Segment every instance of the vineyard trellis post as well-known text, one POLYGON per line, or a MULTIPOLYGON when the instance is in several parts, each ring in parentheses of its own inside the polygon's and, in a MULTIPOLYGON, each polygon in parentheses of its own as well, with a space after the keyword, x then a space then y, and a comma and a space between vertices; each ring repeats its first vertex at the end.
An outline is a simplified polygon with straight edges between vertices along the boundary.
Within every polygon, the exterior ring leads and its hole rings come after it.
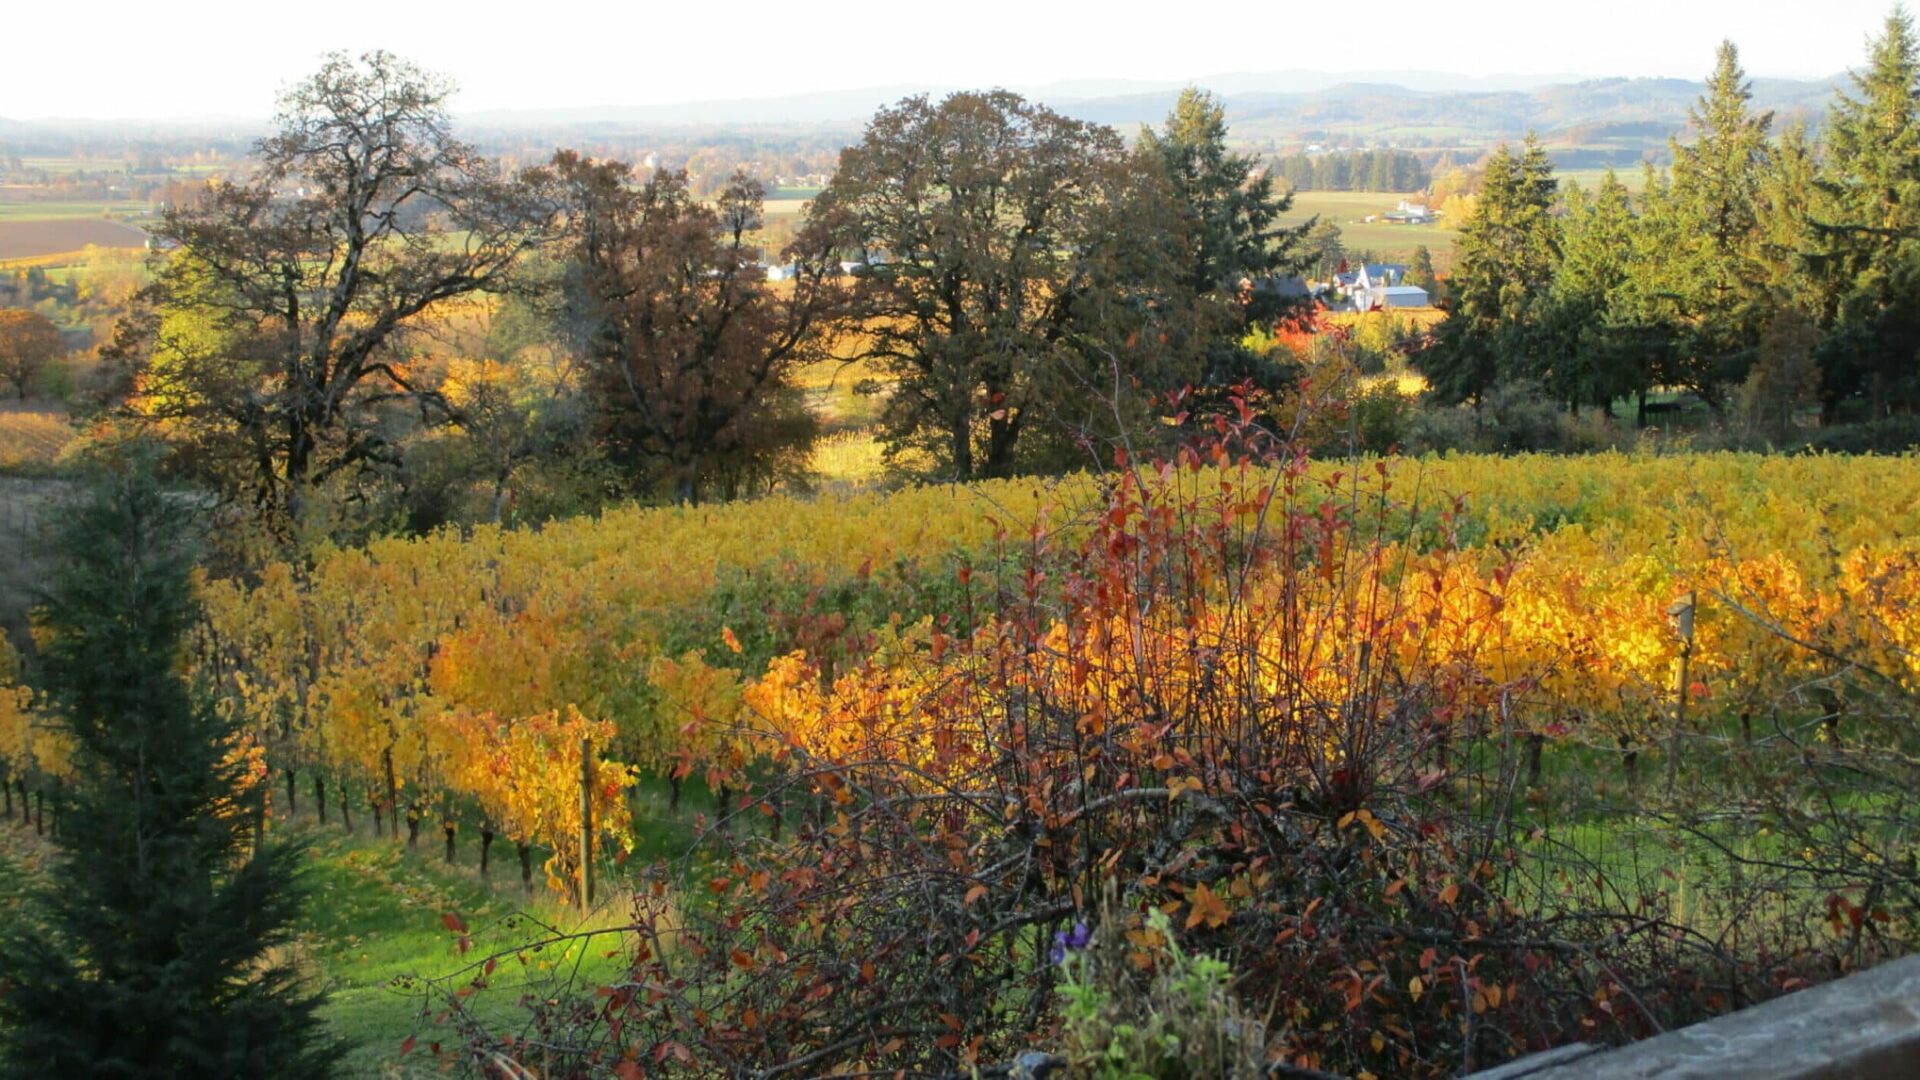
POLYGON ((594 842, 593 801, 594 767, 591 738, 583 738, 580 743, 581 769, 580 809, 581 814, 580 855, 580 905, 584 912, 593 902, 593 846, 594 842))
POLYGON ((1668 614, 1673 619, 1680 646, 1676 673, 1675 704, 1673 726, 1669 739, 1666 781, 1667 795, 1671 795, 1676 781, 1679 756, 1686 718, 1686 706, 1690 677, 1690 660, 1693 643, 1695 610, 1697 593, 1690 591, 1668 608, 1668 614))

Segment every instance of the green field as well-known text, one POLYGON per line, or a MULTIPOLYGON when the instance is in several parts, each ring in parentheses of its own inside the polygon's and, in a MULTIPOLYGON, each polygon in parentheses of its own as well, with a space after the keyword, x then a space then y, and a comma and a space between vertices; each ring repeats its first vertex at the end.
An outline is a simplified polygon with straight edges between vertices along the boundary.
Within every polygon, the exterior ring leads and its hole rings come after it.
MULTIPOLYGON (((1581 169, 1577 170, 1556 170, 1555 177, 1560 181, 1563 190, 1570 185, 1576 185, 1585 190, 1592 191, 1599 187, 1606 173, 1606 169, 1581 169)), ((1637 166, 1614 169, 1616 178, 1630 191, 1638 192, 1644 188, 1644 171, 1637 166)))
POLYGON ((1369 250, 1383 256, 1406 257, 1418 246, 1425 245, 1430 249, 1439 268, 1444 270, 1452 251, 1455 231, 1445 225, 1403 225, 1380 221, 1369 223, 1364 220, 1368 215, 1381 215, 1394 210, 1402 200, 1417 202, 1424 198, 1417 194, 1402 195, 1383 193, 1304 191, 1295 194, 1291 210, 1281 219, 1288 224, 1297 224, 1313 217, 1332 222, 1340 228, 1343 244, 1350 251, 1369 250))
POLYGON ((131 200, 101 201, 74 201, 0 200, 0 221, 36 221, 96 218, 125 218, 150 216, 155 210, 154 203, 131 200))

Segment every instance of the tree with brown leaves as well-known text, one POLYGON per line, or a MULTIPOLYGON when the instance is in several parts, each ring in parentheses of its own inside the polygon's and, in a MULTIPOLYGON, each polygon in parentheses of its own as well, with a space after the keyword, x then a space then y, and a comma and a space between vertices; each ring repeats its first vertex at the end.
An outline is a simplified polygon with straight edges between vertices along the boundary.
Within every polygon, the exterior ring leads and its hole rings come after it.
POLYGON ((578 341, 606 450, 643 485, 669 488, 680 502, 696 502, 715 485, 731 496, 745 484, 768 479, 809 446, 818 428, 791 382, 795 367, 821 354, 823 322, 841 301, 836 270, 810 232, 784 253, 792 268, 791 282, 771 282, 757 243, 764 193, 759 183, 738 173, 711 206, 692 197, 686 172, 657 171, 641 180, 626 163, 597 161, 563 151, 553 163, 568 209, 567 323, 578 341))

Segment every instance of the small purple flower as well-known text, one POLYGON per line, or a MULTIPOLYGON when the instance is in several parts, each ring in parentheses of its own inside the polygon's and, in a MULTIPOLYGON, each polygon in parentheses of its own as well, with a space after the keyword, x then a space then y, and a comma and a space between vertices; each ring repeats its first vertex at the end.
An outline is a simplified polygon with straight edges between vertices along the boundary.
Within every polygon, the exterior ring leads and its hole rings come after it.
POLYGON ((1091 937, 1090 928, 1083 922, 1076 922, 1071 931, 1057 931, 1054 935, 1054 943, 1050 951, 1050 961, 1057 965, 1063 963, 1069 953, 1082 950, 1089 944, 1091 937))

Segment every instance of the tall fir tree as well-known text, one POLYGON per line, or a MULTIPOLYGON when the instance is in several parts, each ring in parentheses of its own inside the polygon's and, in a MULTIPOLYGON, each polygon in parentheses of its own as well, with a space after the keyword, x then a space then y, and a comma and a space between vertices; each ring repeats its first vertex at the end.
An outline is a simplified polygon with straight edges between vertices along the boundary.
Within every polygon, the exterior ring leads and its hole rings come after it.
POLYGON ((1211 297, 1235 306, 1236 330, 1209 350, 1203 383, 1220 386, 1247 378, 1276 389, 1288 375, 1237 344, 1242 332, 1253 324, 1266 324, 1294 312, 1297 301, 1282 290, 1266 287, 1271 276, 1303 274, 1314 259, 1304 240, 1312 223, 1288 228, 1277 223, 1293 202, 1290 193, 1276 190, 1274 175, 1261 168, 1255 156, 1235 153, 1228 148, 1224 106, 1211 94, 1190 86, 1181 93, 1161 130, 1143 127, 1138 147, 1157 163, 1170 188, 1173 203, 1186 228, 1181 283, 1193 297, 1211 297))
POLYGON ((1639 347, 1644 343, 1636 285, 1636 234, 1639 224, 1630 192, 1610 169, 1592 194, 1576 188, 1569 190, 1562 225, 1562 259, 1551 295, 1552 324, 1562 330, 1555 347, 1536 352, 1537 377, 1550 392, 1575 410, 1586 404, 1609 410, 1614 400, 1643 389, 1651 376, 1639 347))
POLYGON ((1867 69, 1854 75, 1854 93, 1838 92, 1826 123, 1824 167, 1817 182, 1820 197, 1811 216, 1810 275, 1819 286, 1820 316, 1830 331, 1821 349, 1823 420, 1838 420, 1844 404, 1859 399, 1869 416, 1920 406, 1920 362, 1915 355, 1916 333, 1920 333, 1920 297, 1915 294, 1920 258, 1920 52, 1911 17, 1898 7, 1887 18, 1882 34, 1870 43, 1867 69))
POLYGON ((1477 400, 1501 377, 1518 337, 1524 337, 1537 300, 1551 287, 1560 257, 1559 227, 1552 215, 1557 186, 1546 151, 1530 133, 1519 157, 1503 144, 1490 156, 1473 210, 1461 227, 1447 292, 1453 307, 1436 347, 1420 354, 1419 368, 1430 382, 1435 399, 1449 403, 1477 400))
POLYGON ((55 539, 64 556, 44 603, 41 691, 73 743, 74 786, 61 820, 58 856, 20 918, 0 933, 0 1077, 324 1077, 335 1055, 323 1041, 316 999, 305 992, 291 965, 273 954, 289 940, 300 901, 295 881, 299 852, 284 845, 253 844, 254 825, 234 726, 188 686, 181 673, 182 642, 196 615, 189 505, 162 490, 148 463, 106 477, 71 513, 55 539))
POLYGON ((1732 42, 1722 42, 1705 93, 1691 110, 1692 138, 1688 143, 1672 142, 1672 178, 1661 215, 1667 228, 1668 289, 1676 306, 1677 323, 1682 329, 1676 368, 1669 376, 1717 404, 1728 386, 1744 379, 1768 311, 1768 297, 1760 250, 1760 191, 1770 160, 1768 136, 1772 114, 1753 112, 1751 88, 1732 42))
POLYGON ((1418 245, 1414 250, 1404 283, 1426 289, 1431 294, 1437 286, 1437 277, 1430 249, 1425 245, 1418 245))
POLYGON ((1870 42, 1868 68, 1853 75, 1854 93, 1837 91, 1825 124, 1825 168, 1819 182, 1824 199, 1818 228, 1838 276, 1885 296, 1894 268, 1908 256, 1904 249, 1920 235, 1920 43, 1916 43, 1912 20, 1903 8, 1896 8, 1887 18, 1882 34, 1870 42))

